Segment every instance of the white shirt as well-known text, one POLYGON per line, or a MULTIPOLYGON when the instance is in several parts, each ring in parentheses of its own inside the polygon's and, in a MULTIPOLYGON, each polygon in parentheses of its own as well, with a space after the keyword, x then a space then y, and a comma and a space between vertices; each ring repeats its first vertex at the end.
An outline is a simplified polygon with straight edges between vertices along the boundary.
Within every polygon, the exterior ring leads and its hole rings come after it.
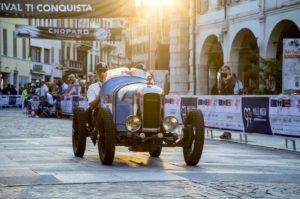
POLYGON ((46 91, 47 93, 49 89, 48 88, 46 84, 44 84, 41 88, 41 96, 45 96, 46 95, 46 91))
POLYGON ((87 94, 88 101, 89 105, 92 101, 96 100, 97 96, 101 95, 100 94, 101 89, 102 85, 102 83, 101 82, 97 82, 92 84, 91 84, 88 89, 87 94))
POLYGON ((68 85, 65 83, 64 83, 61 85, 62 91, 66 91, 68 89, 68 85))
POLYGON ((2 77, 0 77, 0 90, 3 90, 4 88, 4 81, 2 77))
POLYGON ((49 105, 54 105, 55 101, 53 100, 53 96, 49 93, 47 93, 46 98, 47 96, 47 101, 49 105))

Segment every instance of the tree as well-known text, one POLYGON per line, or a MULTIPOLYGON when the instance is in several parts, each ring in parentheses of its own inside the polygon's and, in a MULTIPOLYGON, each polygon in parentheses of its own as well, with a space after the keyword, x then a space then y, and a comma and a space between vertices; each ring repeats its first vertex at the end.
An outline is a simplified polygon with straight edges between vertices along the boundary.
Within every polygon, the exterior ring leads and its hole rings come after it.
POLYGON ((260 58, 260 66, 258 67, 259 73, 260 88, 256 91, 256 94, 280 94, 282 91, 282 64, 276 59, 268 59, 260 58))

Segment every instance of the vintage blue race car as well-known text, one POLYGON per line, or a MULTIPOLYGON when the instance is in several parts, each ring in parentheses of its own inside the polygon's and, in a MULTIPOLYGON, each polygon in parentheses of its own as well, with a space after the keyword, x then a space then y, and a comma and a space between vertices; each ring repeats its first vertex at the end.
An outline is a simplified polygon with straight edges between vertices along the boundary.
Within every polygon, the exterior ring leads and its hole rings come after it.
POLYGON ((108 70, 108 77, 101 90, 99 108, 92 110, 80 108, 75 109, 73 117, 73 127, 72 136, 73 152, 76 157, 83 157, 86 147, 86 139, 90 136, 95 146, 97 143, 100 160, 105 165, 111 165, 114 159, 116 146, 128 146, 130 151, 143 152, 149 152, 151 157, 158 157, 161 153, 163 147, 183 147, 183 153, 185 161, 187 165, 197 165, 201 157, 204 143, 204 121, 202 111, 195 109, 190 111, 184 123, 183 130, 179 134, 178 127, 178 119, 173 116, 164 116, 163 104, 164 98, 163 90, 159 87, 153 84, 153 79, 151 75, 147 78, 142 75, 132 75, 127 68, 108 70))

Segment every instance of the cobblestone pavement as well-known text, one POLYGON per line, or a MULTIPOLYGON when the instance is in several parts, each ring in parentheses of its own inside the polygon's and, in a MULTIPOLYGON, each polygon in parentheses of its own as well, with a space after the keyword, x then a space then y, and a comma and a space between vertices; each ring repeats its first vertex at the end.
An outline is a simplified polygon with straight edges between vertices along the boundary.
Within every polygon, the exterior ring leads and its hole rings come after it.
POLYGON ((16 109, 0 109, 0 119, 1 129, 0 138, 12 138, 12 135, 15 139, 16 137, 31 138, 39 137, 56 136, 70 136, 69 129, 71 126, 71 120, 66 118, 67 119, 43 118, 44 119, 39 118, 27 117, 24 110, 16 109))
POLYGON ((58 120, 53 119, 28 118, 19 109, 0 109, 0 198, 112 198, 281 198, 299 198, 300 192, 300 154, 287 151, 282 151, 208 139, 205 143, 204 151, 200 162, 197 167, 187 167, 184 162, 181 148, 164 148, 160 158, 150 158, 148 153, 136 153, 130 152, 124 147, 117 147, 114 164, 110 166, 104 166, 100 163, 96 147, 89 141, 84 158, 77 158, 73 156, 70 133, 71 125, 71 120, 67 119, 58 120))
POLYGON ((9 187, 1 188, 0 192, 4 191, 0 196, 3 198, 133 198, 196 198, 260 198, 276 198, 280 199, 285 198, 299 198, 300 189, 298 184, 288 183, 289 184, 281 183, 247 183, 225 182, 196 183, 189 181, 173 181, 171 182, 149 182, 103 183, 81 184, 48 185, 40 185, 25 187, 9 187))

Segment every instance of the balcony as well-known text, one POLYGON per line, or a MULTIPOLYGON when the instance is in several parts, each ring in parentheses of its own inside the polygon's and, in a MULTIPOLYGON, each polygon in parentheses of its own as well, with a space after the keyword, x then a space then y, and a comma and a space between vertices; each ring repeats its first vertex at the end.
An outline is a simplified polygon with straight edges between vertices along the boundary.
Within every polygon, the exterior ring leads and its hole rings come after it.
POLYGON ((113 50, 118 47, 117 46, 117 45, 112 43, 112 42, 105 41, 101 43, 101 46, 102 50, 112 51, 113 50))
POLYGON ((89 50, 93 48, 93 42, 91 41, 77 41, 76 44, 77 47, 80 48, 84 49, 85 50, 89 50))
POLYGON ((83 63, 77 61, 69 60, 64 60, 64 69, 68 69, 67 70, 69 69, 81 71, 83 70, 83 63))
POLYGON ((40 74, 44 75, 46 74, 44 64, 38 63, 33 63, 35 62, 31 63, 31 73, 34 74, 40 74))

